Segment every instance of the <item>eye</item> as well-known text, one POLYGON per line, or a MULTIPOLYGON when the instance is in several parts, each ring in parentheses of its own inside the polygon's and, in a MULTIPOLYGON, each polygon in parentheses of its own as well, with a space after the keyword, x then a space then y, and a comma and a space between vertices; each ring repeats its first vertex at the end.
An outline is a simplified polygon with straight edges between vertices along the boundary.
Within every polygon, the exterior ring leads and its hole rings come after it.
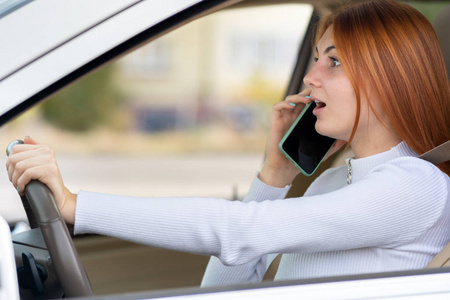
POLYGON ((331 63, 331 67, 335 67, 340 66, 341 63, 340 62, 337 58, 333 57, 330 57, 331 61, 332 61, 331 63))
POLYGON ((314 57, 314 62, 317 62, 318 61, 318 57, 314 57))

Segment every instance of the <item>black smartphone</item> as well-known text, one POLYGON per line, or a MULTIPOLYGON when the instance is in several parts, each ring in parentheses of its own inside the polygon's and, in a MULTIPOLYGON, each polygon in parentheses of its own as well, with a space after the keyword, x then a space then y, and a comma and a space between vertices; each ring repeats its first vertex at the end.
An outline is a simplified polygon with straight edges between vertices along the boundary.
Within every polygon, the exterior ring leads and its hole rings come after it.
POLYGON ((318 167, 336 140, 332 138, 321 135, 315 130, 315 125, 317 118, 312 112, 316 106, 314 102, 310 102, 304 109, 285 135, 279 144, 280 150, 300 169, 302 173, 308 176, 312 175, 318 167))

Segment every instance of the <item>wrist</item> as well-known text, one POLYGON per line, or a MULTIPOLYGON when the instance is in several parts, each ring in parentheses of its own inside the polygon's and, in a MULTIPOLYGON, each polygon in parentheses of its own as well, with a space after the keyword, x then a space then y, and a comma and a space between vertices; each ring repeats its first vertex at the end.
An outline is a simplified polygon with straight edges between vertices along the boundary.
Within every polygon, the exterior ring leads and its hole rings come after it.
POLYGON ((279 188, 287 187, 286 186, 291 184, 299 172, 295 169, 294 171, 292 168, 276 168, 269 165, 265 163, 261 169, 260 173, 258 174, 258 178, 263 182, 268 185, 279 188))
POLYGON ((72 193, 68 190, 66 190, 65 193, 65 199, 63 207, 61 207, 60 212, 65 221, 70 224, 74 224, 75 220, 75 216, 76 204, 77 194, 72 193))

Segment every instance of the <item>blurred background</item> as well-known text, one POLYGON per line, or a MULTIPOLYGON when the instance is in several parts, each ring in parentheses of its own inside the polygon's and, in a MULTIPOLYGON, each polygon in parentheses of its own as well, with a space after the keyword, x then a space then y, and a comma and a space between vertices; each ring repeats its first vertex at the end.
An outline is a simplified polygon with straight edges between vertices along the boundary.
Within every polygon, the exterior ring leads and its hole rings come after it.
MULTIPOLYGON (((296 4, 233 9, 217 13, 193 22, 174 31, 123 57, 112 64, 93 73, 54 95, 1 129, 0 142, 6 146, 12 140, 28 135, 54 149, 67 186, 76 192, 80 189, 141 196, 202 196, 241 199, 263 161, 272 104, 283 99, 303 36, 312 13, 312 6, 296 4)), ((14 190, 3 173, 0 194, 14 195, 14 190)), ((12 222, 24 216, 19 201, 8 219, 12 222)))

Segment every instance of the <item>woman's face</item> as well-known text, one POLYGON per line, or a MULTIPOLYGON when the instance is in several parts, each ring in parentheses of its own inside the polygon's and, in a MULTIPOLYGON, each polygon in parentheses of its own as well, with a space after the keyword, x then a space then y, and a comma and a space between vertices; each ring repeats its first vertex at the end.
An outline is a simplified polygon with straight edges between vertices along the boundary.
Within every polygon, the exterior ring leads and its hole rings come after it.
MULTIPOLYGON (((334 138, 348 141, 350 137, 355 119, 356 113, 356 97, 352 86, 340 63, 334 44, 332 32, 332 26, 330 26, 319 41, 316 47, 315 59, 316 61, 314 66, 304 78, 304 83, 311 88, 311 99, 316 101, 317 106, 314 110, 314 113, 317 117, 315 128, 320 134, 334 138)), ((359 122, 363 121, 362 114, 359 122)), ((363 115, 363 108, 361 112, 363 115)))

